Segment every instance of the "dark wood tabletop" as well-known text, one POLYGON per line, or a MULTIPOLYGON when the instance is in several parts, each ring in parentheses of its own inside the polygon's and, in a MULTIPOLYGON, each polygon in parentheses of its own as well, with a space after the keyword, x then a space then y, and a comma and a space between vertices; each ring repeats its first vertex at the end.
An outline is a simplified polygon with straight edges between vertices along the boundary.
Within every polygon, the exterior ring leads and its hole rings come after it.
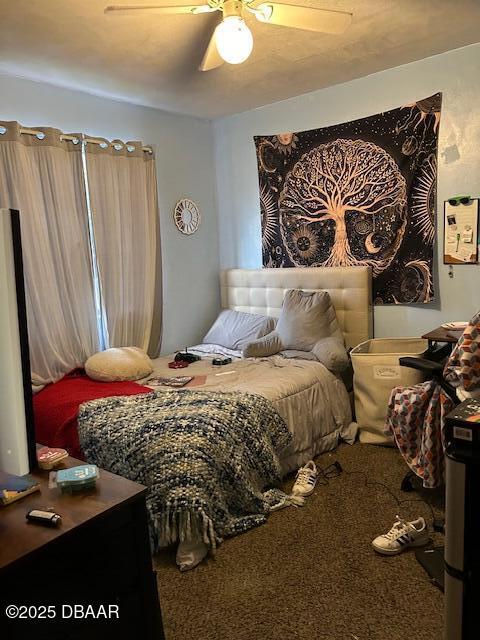
POLYGON ((463 330, 458 331, 454 331, 446 329, 440 326, 425 334, 421 336, 424 339, 434 342, 456 343, 462 334, 463 330), (453 335, 449 335, 450 332, 453 335))
MULTIPOLYGON (((48 484, 49 471, 38 469, 29 474, 40 482, 40 490, 8 505, 0 507, 0 569, 52 542, 58 537, 67 535, 93 519, 99 518, 147 491, 144 486, 101 469, 95 489, 74 494, 62 493, 57 488, 49 489, 48 484), (25 518, 27 511, 34 508, 53 510, 63 518, 60 526, 54 528, 28 523, 25 518)), ((84 463, 69 456, 58 468, 72 467, 84 463)))

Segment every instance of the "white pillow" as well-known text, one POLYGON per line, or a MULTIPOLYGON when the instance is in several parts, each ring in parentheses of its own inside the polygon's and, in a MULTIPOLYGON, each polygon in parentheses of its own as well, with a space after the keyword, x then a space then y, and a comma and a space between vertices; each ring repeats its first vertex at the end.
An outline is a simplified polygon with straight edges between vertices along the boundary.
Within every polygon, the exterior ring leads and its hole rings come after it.
POLYGON ((85 362, 85 370, 88 376, 95 380, 104 382, 137 380, 145 377, 152 373, 153 369, 152 362, 146 353, 138 347, 122 347, 120 348, 111 348, 93 355, 85 362))
POLYGON ((222 346, 232 350, 241 350, 249 343, 270 333, 275 327, 276 322, 274 318, 231 310, 222 310, 210 329, 202 341, 203 344, 213 344, 222 346))

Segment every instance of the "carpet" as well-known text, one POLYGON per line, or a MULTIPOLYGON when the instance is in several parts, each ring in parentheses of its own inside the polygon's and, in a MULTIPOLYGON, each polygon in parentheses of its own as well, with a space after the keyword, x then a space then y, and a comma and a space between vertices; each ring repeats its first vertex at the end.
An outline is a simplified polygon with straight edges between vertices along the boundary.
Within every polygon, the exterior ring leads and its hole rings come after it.
MULTIPOLYGON (((427 499, 436 513, 441 513, 443 497, 441 493, 424 490, 408 494, 400 492, 399 486, 407 468, 396 449, 358 444, 342 445, 333 452, 318 457, 316 461, 322 468, 338 460, 345 470, 343 474, 316 488, 302 509, 289 508, 273 513, 266 524, 236 537, 226 540, 219 548, 215 559, 209 558, 191 572, 180 573, 176 567, 174 549, 155 555, 161 606, 167 640, 381 640, 437 640, 442 637, 443 611, 443 594, 430 584, 427 575, 415 559, 413 550, 394 557, 384 557, 375 553, 369 544, 375 536, 389 530, 397 513, 409 520, 423 515, 431 525, 431 513, 426 505, 416 502, 403 504, 400 509, 384 488, 366 484, 362 474, 347 474, 356 471, 368 472, 369 479, 384 483, 402 500, 427 499)), ((434 543, 442 543, 443 537, 432 533, 434 543)), ((293 482, 291 478, 286 483, 287 490, 293 482)))

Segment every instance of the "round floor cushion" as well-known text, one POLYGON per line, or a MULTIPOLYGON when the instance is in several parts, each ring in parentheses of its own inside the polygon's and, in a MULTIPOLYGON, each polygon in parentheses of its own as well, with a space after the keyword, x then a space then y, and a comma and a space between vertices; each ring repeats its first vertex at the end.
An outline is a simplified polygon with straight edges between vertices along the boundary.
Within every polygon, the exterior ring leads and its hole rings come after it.
POLYGON ((141 379, 149 375, 153 370, 152 362, 146 353, 138 347, 122 347, 120 348, 110 348, 92 355, 85 363, 85 370, 88 376, 94 380, 106 382, 115 381, 124 381, 141 379))

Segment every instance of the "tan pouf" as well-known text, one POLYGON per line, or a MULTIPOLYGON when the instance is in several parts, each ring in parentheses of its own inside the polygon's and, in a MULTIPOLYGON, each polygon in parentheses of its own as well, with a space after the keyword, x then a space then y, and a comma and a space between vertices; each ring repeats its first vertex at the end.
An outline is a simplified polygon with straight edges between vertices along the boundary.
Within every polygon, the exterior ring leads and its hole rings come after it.
POLYGON ((145 352, 139 348, 135 347, 121 347, 119 348, 110 348, 92 355, 85 363, 85 370, 88 376, 93 379, 99 381, 130 381, 140 379, 149 375, 153 370, 153 366, 151 360, 145 352))
POLYGON ((385 436, 383 431, 388 403, 392 389, 398 386, 413 386, 424 381, 424 375, 419 371, 406 367, 400 367, 399 358, 405 356, 413 356, 422 357, 428 348, 428 342, 420 338, 381 338, 368 340, 355 347, 351 352, 351 356, 354 373, 354 393, 356 420, 359 426, 360 436, 360 442, 372 444, 393 444, 392 438, 385 436))

